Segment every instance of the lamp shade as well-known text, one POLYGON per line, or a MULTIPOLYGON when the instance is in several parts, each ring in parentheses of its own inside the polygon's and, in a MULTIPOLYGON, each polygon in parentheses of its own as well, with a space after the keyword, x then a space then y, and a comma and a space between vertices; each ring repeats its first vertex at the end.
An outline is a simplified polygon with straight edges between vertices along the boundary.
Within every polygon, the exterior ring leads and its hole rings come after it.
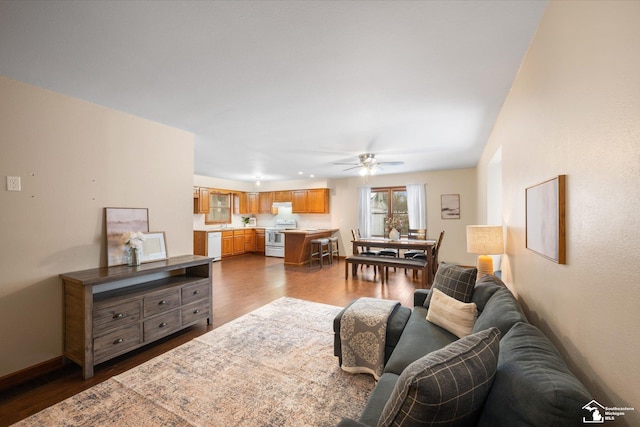
POLYGON ((482 255, 496 255, 504 253, 504 249, 503 226, 474 225, 466 227, 467 239, 467 252, 470 253, 482 255))

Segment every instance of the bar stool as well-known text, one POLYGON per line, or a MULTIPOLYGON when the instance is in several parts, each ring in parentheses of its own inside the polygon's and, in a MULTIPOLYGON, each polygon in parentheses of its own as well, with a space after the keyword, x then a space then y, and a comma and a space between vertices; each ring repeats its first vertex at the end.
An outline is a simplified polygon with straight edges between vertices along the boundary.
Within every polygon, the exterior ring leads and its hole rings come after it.
POLYGON ((333 261, 334 254, 337 258, 339 264, 339 250, 338 237, 332 236, 333 237, 329 237, 330 247, 330 262, 332 265, 333 261))
POLYGON ((310 241, 310 250, 309 267, 311 267, 315 259, 320 263, 320 267, 323 268, 324 258, 329 256, 329 261, 331 261, 331 255, 328 238, 323 238, 319 239, 314 239, 310 241))

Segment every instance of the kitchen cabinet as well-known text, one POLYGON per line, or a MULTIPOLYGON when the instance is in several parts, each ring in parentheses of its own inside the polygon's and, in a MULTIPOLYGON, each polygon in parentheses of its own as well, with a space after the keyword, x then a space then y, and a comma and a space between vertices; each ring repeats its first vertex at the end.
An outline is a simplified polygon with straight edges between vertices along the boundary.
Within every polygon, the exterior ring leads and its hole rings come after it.
POLYGON ((246 195, 247 212, 245 213, 252 214, 258 214, 259 212, 259 193, 258 193, 252 192, 254 193, 245 193, 246 195))
POLYGON ((271 192, 260 192, 259 195, 259 213, 262 214, 271 214, 272 212, 273 197, 271 192))
POLYGON ((272 192, 272 201, 275 202, 292 202, 292 191, 274 191, 276 192, 272 192))
POLYGON ((307 209, 308 201, 307 190, 293 190, 292 193, 292 213, 306 213, 308 208, 307 209))
POLYGON ((307 207, 309 213, 329 213, 329 206, 330 198, 329 189, 307 189, 308 199, 308 203, 307 207))
POLYGON ((233 194, 234 208, 234 214, 248 214, 247 199, 247 194, 243 192, 238 192, 233 194))
POLYGON ((306 190, 296 190, 292 191, 292 213, 329 213, 329 202, 330 198, 329 189, 308 189, 306 190))
POLYGON ((64 358, 81 365, 84 380, 93 377, 95 365, 128 352, 201 321, 211 324, 213 314, 212 299, 212 260, 207 257, 187 255, 133 267, 124 265, 100 268, 61 274, 64 292, 64 358))
POLYGON ((233 231, 222 231, 222 243, 221 241, 222 248, 222 258, 234 255, 233 254, 234 244, 234 240, 233 231))
POLYGON ((194 211, 193 209, 194 214, 209 214, 209 189, 201 187, 194 187, 194 197, 193 201, 194 207, 194 211))
POLYGON ((233 230, 233 255, 237 255, 245 253, 245 230, 233 230))
POLYGON ((265 230, 263 229, 256 229, 255 232, 256 239, 255 242, 255 251, 260 253, 264 253, 265 251, 265 230))
POLYGON ((231 223, 231 193, 220 193, 213 190, 209 190, 209 209, 208 213, 205 217, 205 224, 218 224, 231 223))
POLYGON ((253 229, 245 229, 244 232, 244 251, 247 252, 255 252, 256 250, 256 231, 253 229))

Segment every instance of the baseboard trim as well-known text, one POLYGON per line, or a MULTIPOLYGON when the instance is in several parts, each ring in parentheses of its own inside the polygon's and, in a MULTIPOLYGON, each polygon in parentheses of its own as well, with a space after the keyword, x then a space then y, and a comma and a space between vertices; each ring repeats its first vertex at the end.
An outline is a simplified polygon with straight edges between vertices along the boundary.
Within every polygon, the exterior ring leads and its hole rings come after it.
POLYGON ((26 368, 16 372, 12 373, 0 378, 0 391, 2 391, 28 381, 57 370, 63 367, 63 356, 57 357, 26 368))

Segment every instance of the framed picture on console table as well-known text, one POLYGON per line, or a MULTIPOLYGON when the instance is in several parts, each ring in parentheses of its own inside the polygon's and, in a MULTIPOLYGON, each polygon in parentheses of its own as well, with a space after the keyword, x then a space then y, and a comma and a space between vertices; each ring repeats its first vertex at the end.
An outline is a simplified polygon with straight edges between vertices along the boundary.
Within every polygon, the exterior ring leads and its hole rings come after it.
POLYGON ((560 175, 554 178, 525 189, 526 216, 526 247, 531 250, 557 263, 566 264, 565 216, 565 185, 566 175, 560 175))
POLYGON ((149 232, 148 217, 148 208, 105 208, 105 220, 106 230, 108 266, 122 265, 127 263, 127 254, 122 237, 124 233, 133 232, 149 232))
POLYGON ((165 232, 147 232, 149 233, 144 233, 145 237, 143 244, 142 254, 140 259, 142 263, 152 262, 156 261, 165 260, 168 258, 167 253, 165 236, 165 232))

